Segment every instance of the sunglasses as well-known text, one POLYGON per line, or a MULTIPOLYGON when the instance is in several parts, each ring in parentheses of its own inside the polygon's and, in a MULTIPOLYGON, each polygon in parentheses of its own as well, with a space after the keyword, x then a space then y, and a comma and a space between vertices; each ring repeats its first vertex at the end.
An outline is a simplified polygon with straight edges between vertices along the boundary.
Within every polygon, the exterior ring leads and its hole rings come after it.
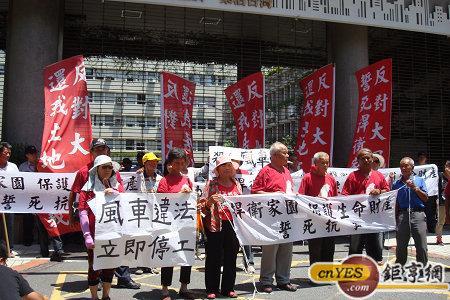
POLYGON ((106 166, 101 166, 102 169, 106 170, 107 169, 112 170, 113 168, 113 166, 109 165, 104 165, 106 166))

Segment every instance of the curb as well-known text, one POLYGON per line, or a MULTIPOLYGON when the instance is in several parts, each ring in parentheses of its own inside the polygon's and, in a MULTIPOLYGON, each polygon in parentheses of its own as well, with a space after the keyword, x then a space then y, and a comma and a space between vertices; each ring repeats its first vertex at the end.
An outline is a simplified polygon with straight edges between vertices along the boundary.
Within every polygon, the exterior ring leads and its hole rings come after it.
POLYGON ((12 269, 17 271, 20 272, 24 271, 28 269, 42 265, 49 262, 49 260, 47 259, 36 259, 17 266, 12 267, 12 269))
MULTIPOLYGON (((436 254, 438 253, 430 252, 428 250, 428 256, 434 258, 444 259, 448 259, 449 257, 448 255, 436 254)), ((415 249, 409 250, 408 248, 408 255, 412 255, 410 256, 416 255, 416 253, 415 249)), ((387 249, 391 252, 395 253, 396 251, 396 246, 392 246, 387 249)))

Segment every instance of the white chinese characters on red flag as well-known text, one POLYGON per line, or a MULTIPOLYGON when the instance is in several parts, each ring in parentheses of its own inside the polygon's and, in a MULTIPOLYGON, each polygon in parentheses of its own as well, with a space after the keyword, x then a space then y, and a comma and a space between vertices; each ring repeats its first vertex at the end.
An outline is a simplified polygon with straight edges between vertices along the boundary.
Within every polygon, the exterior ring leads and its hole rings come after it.
POLYGON ((352 147, 350 152, 348 166, 351 167, 357 167, 356 153, 363 148, 368 148, 374 152, 383 156, 388 167, 390 156, 391 115, 392 93, 392 59, 385 59, 362 69, 355 73, 359 91, 359 105, 358 114, 354 136, 352 147))
POLYGON ((334 122, 333 121, 334 117, 335 71, 333 63, 321 68, 300 81, 300 86, 303 92, 304 98, 303 108, 299 120, 299 127, 296 148, 296 154, 299 160, 302 164, 302 168, 305 172, 309 172, 314 154, 318 152, 327 152, 330 156, 330 162, 332 162, 334 122))
POLYGON ((162 140, 163 141, 162 150, 163 157, 166 157, 169 151, 173 148, 179 148, 184 149, 189 153, 192 164, 194 162, 193 157, 192 117, 193 107, 196 84, 174 74, 166 72, 161 72, 161 108, 162 140))
POLYGON ((238 143, 238 147, 246 149, 262 148, 264 147, 265 131, 265 102, 264 77, 262 71, 248 76, 228 87, 224 91, 233 114, 234 119, 237 132, 238 143))
MULTIPOLYGON (((74 172, 91 161, 90 146, 92 138, 92 132, 85 69, 83 57, 82 55, 69 58, 46 67, 44 73, 45 117, 40 160, 38 167, 40 172, 61 173, 74 172)), ((49 233, 53 236, 79 230, 79 226, 69 226, 68 215, 58 215, 52 216, 41 214, 40 217, 49 233)))

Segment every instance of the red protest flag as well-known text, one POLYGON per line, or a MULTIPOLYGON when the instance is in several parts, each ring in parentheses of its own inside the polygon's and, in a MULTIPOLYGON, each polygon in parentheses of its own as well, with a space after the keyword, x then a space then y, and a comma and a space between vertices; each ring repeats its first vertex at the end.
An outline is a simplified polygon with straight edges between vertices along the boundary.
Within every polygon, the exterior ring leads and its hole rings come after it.
POLYGON ((265 93, 264 76, 262 72, 257 72, 246 77, 234 84, 226 88, 224 92, 233 114, 234 119, 237 132, 238 143, 238 147, 247 149, 264 148, 265 132, 265 93))
POLYGON ((186 150, 191 160, 192 165, 194 163, 193 150, 192 123, 192 119, 193 105, 195 97, 195 83, 189 81, 172 73, 161 72, 161 104, 162 144, 162 155, 164 159, 172 148, 181 148, 186 150))
MULTIPOLYGON (((38 167, 39 172, 63 173, 74 172, 91 161, 89 149, 92 138, 92 132, 85 69, 83 56, 79 55, 64 60, 48 66, 44 70, 45 117, 40 160, 38 167)), ((55 236, 66 233, 79 230, 79 225, 69 226, 68 215, 51 215, 39 214, 40 218, 50 235, 55 236)))
POLYGON ((391 120, 392 94, 392 59, 385 59, 359 70, 355 74, 358 85, 359 95, 359 105, 358 114, 352 147, 349 157, 348 167, 357 167, 357 159, 356 155, 359 150, 363 148, 368 148, 374 152, 383 156, 387 167, 389 162, 390 156, 391 120))
POLYGON ((325 152, 329 154, 330 158, 330 164, 332 164, 334 126, 335 80, 335 69, 334 64, 329 64, 319 69, 300 81, 300 86, 303 92, 304 98, 303 107, 299 119, 299 125, 296 148, 296 154, 302 165, 303 172, 309 172, 314 154, 318 152, 325 152))

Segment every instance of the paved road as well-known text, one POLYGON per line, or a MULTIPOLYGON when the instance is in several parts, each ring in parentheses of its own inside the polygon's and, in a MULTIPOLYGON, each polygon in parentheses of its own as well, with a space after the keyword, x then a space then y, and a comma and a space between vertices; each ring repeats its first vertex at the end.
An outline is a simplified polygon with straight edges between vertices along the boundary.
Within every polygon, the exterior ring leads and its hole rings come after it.
MULTIPOLYGON (((86 255, 81 250, 73 249, 63 263, 49 262, 31 268, 22 272, 27 279, 35 289, 44 293, 52 299, 88 299, 87 278, 86 272, 87 268, 86 255)), ((255 295, 255 299, 319 299, 343 299, 343 296, 335 285, 329 285, 317 287, 311 287, 308 283, 308 270, 309 264, 307 246, 299 244, 294 246, 294 252, 291 275, 292 281, 300 286, 299 290, 295 293, 280 291, 274 291, 271 295, 259 293, 255 295)), ((142 275, 133 275, 134 280, 142 284, 142 289, 136 290, 112 289, 111 295, 112 299, 160 299, 160 275, 144 274, 142 275)), ((377 292, 372 299, 391 299, 402 297, 421 300, 425 297, 429 299, 450 299, 450 291, 439 291, 431 292, 426 290, 413 292, 402 291, 390 292, 377 292)), ((241 268, 237 274, 236 291, 241 299, 253 297, 253 281, 258 281, 258 276, 246 274, 241 268)), ((192 273, 190 288, 199 293, 199 298, 205 297, 204 290, 204 261, 197 260, 192 273)), ((349 246, 342 240, 336 247, 336 259, 345 258, 349 246)), ((179 269, 175 268, 173 292, 172 296, 176 299, 176 290, 179 286, 178 280, 179 276, 179 269)), ((431 261, 442 263, 450 267, 450 257, 442 258, 432 258, 431 261)), ((393 254, 385 250, 384 255, 386 261, 394 259, 393 254)), ((259 272, 260 253, 256 253, 256 268, 259 272)), ((450 283, 450 272, 447 268, 446 281, 450 283)), ((238 266, 242 266, 242 257, 238 257, 238 266)))

